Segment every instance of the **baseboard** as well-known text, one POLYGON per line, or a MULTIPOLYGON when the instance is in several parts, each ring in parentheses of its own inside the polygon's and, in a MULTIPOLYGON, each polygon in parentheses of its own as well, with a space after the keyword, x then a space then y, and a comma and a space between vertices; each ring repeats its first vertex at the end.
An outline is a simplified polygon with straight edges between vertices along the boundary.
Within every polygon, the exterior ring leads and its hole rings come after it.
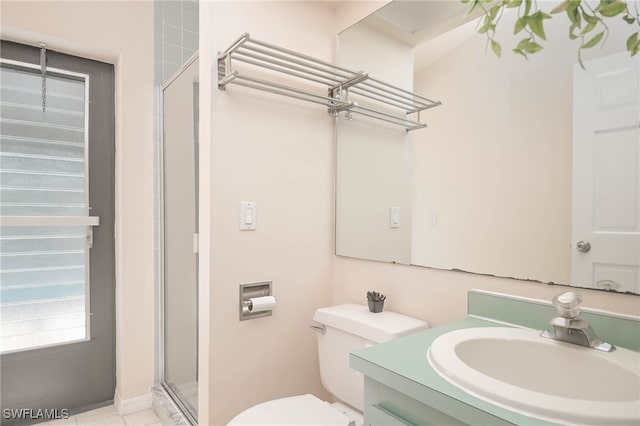
POLYGON ((148 409, 152 408, 152 396, 151 392, 135 397, 127 399, 122 399, 117 389, 116 388, 114 399, 114 403, 117 413, 122 416, 134 413, 148 409))

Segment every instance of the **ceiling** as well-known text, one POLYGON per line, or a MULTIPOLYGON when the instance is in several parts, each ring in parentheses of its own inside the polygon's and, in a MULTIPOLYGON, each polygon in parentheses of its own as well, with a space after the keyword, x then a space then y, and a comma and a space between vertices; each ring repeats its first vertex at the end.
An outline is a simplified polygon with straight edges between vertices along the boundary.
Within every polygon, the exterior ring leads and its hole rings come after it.
POLYGON ((396 0, 376 12, 377 17, 398 29, 404 32, 418 37, 427 30, 439 26, 443 23, 449 21, 459 22, 464 16, 467 6, 458 0, 444 0, 440 1, 426 0, 396 0))
POLYGON ((465 14, 469 4, 464 4, 459 0, 395 0, 363 20, 369 26, 414 48, 415 52, 415 72, 418 73, 447 52, 460 44, 476 33, 476 18, 481 15, 479 10, 469 15, 465 14))

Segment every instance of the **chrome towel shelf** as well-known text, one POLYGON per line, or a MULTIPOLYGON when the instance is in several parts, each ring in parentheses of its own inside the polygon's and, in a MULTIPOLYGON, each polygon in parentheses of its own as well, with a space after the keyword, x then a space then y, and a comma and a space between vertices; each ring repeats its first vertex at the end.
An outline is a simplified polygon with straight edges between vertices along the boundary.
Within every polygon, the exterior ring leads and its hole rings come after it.
POLYGON ((420 111, 441 105, 441 102, 432 100, 373 78, 364 72, 355 72, 306 55, 251 38, 249 33, 245 33, 226 50, 218 53, 218 89, 225 90, 230 83, 327 106, 328 115, 336 117, 343 111, 346 119, 353 119, 353 113, 403 126, 408 131, 428 127, 420 121, 420 111), (237 63, 242 63, 242 71, 237 70, 237 63))

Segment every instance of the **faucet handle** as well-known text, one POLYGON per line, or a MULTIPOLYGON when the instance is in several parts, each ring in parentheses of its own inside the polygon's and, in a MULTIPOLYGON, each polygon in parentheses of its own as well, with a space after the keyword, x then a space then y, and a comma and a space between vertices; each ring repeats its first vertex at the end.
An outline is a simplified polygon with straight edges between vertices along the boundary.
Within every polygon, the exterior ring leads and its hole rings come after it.
POLYGON ((561 317, 572 319, 579 317, 580 313, 580 305, 582 301, 582 297, 579 293, 572 291, 561 293, 553 297, 552 302, 561 317))

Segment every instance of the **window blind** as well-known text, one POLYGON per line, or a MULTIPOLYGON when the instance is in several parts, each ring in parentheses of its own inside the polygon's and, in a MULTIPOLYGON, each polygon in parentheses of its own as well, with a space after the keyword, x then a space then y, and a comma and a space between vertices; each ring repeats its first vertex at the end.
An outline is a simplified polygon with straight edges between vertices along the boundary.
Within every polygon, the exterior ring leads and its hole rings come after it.
POLYGON ((46 110, 42 106, 42 82, 39 70, 4 62, 0 68, 0 232, 0 315, 2 351, 11 351, 87 338, 86 321, 88 263, 87 226, 7 226, 8 217, 36 217, 51 225, 51 217, 86 217, 89 213, 86 150, 86 80, 81 77, 52 72, 48 73, 46 84, 46 110))

